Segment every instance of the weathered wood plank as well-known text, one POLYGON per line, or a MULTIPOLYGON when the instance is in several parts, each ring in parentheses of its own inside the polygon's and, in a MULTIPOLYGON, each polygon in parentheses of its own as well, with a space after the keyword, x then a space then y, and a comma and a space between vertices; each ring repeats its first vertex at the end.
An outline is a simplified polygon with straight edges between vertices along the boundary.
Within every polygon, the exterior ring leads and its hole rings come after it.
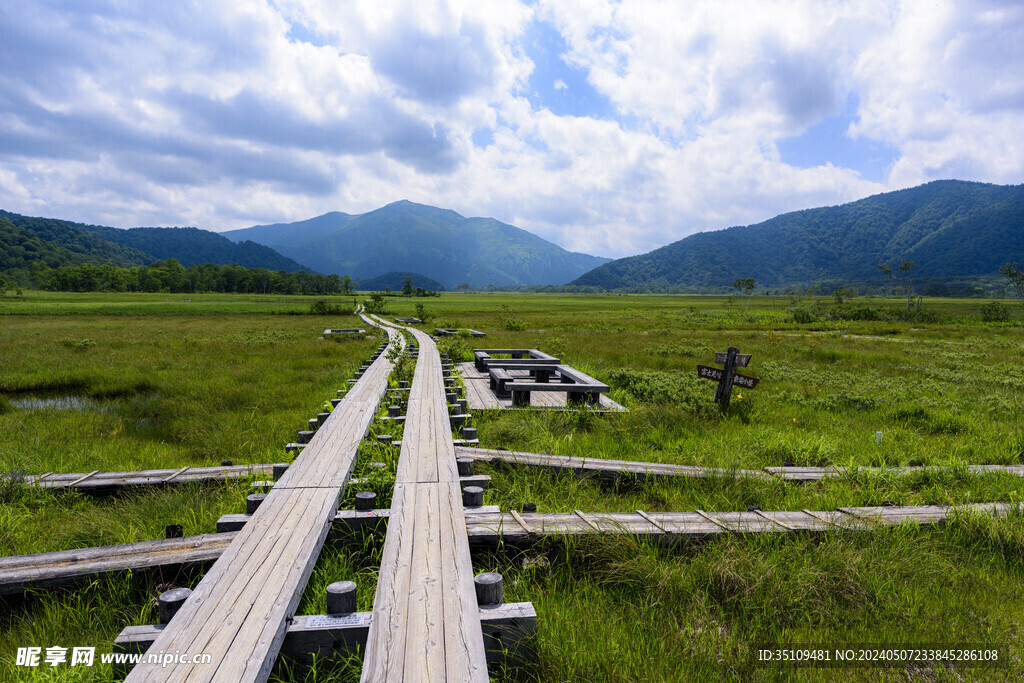
POLYGON ((585 458, 458 446, 456 450, 456 456, 472 458, 479 461, 498 461, 518 465, 542 467, 554 470, 569 471, 585 476, 606 477, 619 477, 628 476, 640 479, 666 477, 696 477, 700 478, 737 476, 738 477, 771 478, 768 474, 755 470, 735 469, 677 465, 661 463, 640 462, 593 458, 585 458))
MULTIPOLYGON (((824 531, 832 529, 869 530, 883 524, 939 524, 964 510, 1001 516, 1011 509, 1011 504, 992 503, 954 506, 846 508, 859 514, 855 516, 835 511, 766 511, 758 513, 704 513, 715 518, 713 522, 695 512, 586 513, 586 517, 598 525, 602 533, 627 533, 648 536, 677 536, 691 539, 734 532, 731 526, 741 520, 750 533, 789 533, 779 522, 796 531, 824 531), (764 523, 756 526, 742 519, 746 516, 763 519, 764 523), (872 523, 875 515, 880 523, 872 523)), ((63 584, 74 580, 117 571, 186 566, 213 561, 222 555, 236 534, 232 532, 22 556, 0 557, 0 596, 16 594, 29 588, 63 584)), ((492 544, 502 537, 511 540, 525 540, 531 536, 595 533, 594 529, 573 513, 498 513, 494 506, 486 506, 480 510, 464 512, 466 535, 471 541, 492 544)), ((382 523, 390 517, 387 509, 363 512, 339 511, 334 518, 334 526, 358 526, 369 522, 382 523)), ((385 554, 385 562, 400 568, 409 566, 385 554)), ((397 509, 413 517, 405 502, 399 498, 397 509)), ((389 554, 401 550, 404 543, 391 543, 389 554)), ((403 583, 389 574, 381 574, 394 585, 403 583)), ((402 497, 406 484, 396 488, 395 498, 402 497)), ((400 527, 407 534, 410 527, 408 521, 400 527)), ((396 588, 388 588, 388 595, 399 593, 396 588)))
POLYGON ((232 543, 199 584, 169 626, 158 637, 153 646, 165 651, 203 652, 212 654, 213 666, 171 663, 165 667, 140 663, 128 676, 127 681, 231 680, 236 681, 266 681, 285 636, 286 620, 295 610, 336 511, 337 500, 352 467, 359 442, 368 431, 392 364, 382 354, 353 386, 267 496, 252 518, 236 535, 232 543))
POLYGON ((486 659, 482 635, 475 622, 476 603, 472 583, 472 569, 454 449, 439 355, 430 337, 411 328, 419 348, 397 469, 395 490, 374 603, 374 619, 369 634, 362 675, 362 681, 413 680, 487 681, 486 659))

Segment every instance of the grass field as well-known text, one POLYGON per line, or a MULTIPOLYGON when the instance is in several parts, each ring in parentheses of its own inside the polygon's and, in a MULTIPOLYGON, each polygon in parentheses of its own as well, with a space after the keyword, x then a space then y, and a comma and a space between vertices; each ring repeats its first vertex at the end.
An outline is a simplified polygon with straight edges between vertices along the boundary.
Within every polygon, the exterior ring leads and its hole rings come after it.
MULTIPOLYGON (((488 333, 481 341, 458 337, 441 343, 454 356, 476 347, 538 347, 608 383, 628 414, 479 412, 473 416, 483 445, 566 455, 748 468, 783 464, 883 467, 881 472, 805 484, 730 478, 612 486, 520 468, 478 465, 495 480, 484 502, 514 509, 533 501, 541 512, 662 510, 833 509, 837 506, 1021 501, 1024 479, 1005 475, 969 475, 963 465, 1024 463, 1024 371, 1019 360, 1024 332, 1019 302, 1007 322, 984 323, 979 300, 928 300, 918 320, 904 320, 899 300, 862 300, 832 311, 831 300, 796 302, 814 320, 798 324, 786 297, 729 297, 470 294, 388 302, 390 316, 414 315, 420 302, 430 316, 424 327, 471 327, 488 333), (744 373, 762 378, 758 388, 736 392, 725 413, 713 403, 714 384, 696 377, 695 367, 730 345, 754 356, 744 373), (944 471, 897 477, 883 468, 922 464, 948 466, 944 471), (842 320, 845 309, 873 308, 875 320, 842 320)), ((1012 680, 1024 671, 1020 641, 1024 610, 1024 515, 997 520, 963 515, 942 528, 898 528, 867 534, 724 538, 698 546, 660 549, 629 538, 576 540, 517 555, 497 553, 476 558, 475 569, 503 572, 508 600, 532 600, 538 612, 538 663, 526 678, 545 681, 808 680, 1012 680), (792 670, 754 665, 751 652, 764 644, 999 645, 1002 668, 921 666, 792 670)), ((33 292, 0 300, 0 472, 122 470, 284 460, 283 447, 376 345, 376 340, 320 341, 323 328, 355 326, 353 318, 305 316, 312 300, 296 297, 64 294, 33 292)), ((98 499, 0 484, 0 554, 11 555, 160 538, 166 525, 181 522, 187 535, 212 531, 221 513, 242 511, 248 481, 216 486, 198 485, 98 499)), ((105 680, 111 672, 101 667, 18 668, 13 661, 18 646, 89 646, 109 652, 112 639, 125 625, 156 621, 157 577, 106 578, 75 589, 44 591, 0 607, 0 678, 14 680, 105 680)), ((350 577, 360 585, 360 609, 370 609, 381 543, 361 538, 324 551, 299 610, 319 614, 324 584, 350 577)), ((371 459, 394 464, 395 453, 367 443, 357 475, 371 459)), ((350 680, 357 662, 345 670, 315 669, 309 680, 350 680)), ((390 484, 385 475, 372 483, 385 504, 390 484)), ((290 668, 280 665, 274 677, 291 681, 290 668)))

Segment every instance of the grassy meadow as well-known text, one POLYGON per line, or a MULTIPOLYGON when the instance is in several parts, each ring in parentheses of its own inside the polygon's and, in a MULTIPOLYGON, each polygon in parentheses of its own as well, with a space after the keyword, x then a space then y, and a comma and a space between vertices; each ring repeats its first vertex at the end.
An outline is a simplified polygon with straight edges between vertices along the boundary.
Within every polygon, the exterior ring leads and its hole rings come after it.
MULTIPOLYGON (((476 470, 494 477, 484 502, 515 509, 530 501, 541 511, 633 511, 833 509, 840 506, 1018 502, 1024 499, 1024 479, 1003 474, 969 475, 965 464, 1024 464, 1023 309, 1010 301, 1010 321, 984 322, 981 300, 925 300, 922 315, 908 321, 898 300, 861 298, 837 308, 827 299, 771 297, 531 295, 494 293, 389 300, 388 316, 414 316, 420 303, 429 317, 423 327, 469 327, 487 332, 486 339, 449 338, 439 344, 455 357, 475 347, 540 348, 606 382, 629 413, 475 411, 482 446, 581 456, 748 469, 784 464, 859 467, 844 478, 803 484, 735 478, 604 484, 522 468, 480 464, 476 470), (724 413, 712 402, 715 384, 698 378, 694 367, 731 345, 754 357, 743 373, 761 378, 757 389, 737 391, 724 413), (902 465, 937 465, 944 469, 900 477, 887 470, 902 465)), ((497 552, 475 557, 475 569, 504 573, 507 601, 532 600, 539 614, 536 667, 502 678, 548 681, 804 680, 1010 680, 1021 676, 1024 599, 1024 514, 1000 520, 963 514, 942 528, 895 528, 876 532, 722 538, 700 545, 664 549, 627 537, 578 539, 541 546, 525 554, 497 552), (789 668, 756 666, 751 652, 764 644, 999 645, 1001 667, 789 668)), ((283 447, 379 343, 377 339, 321 341, 323 328, 356 326, 354 317, 305 315, 315 298, 229 295, 29 293, 0 300, 0 473, 83 472, 284 461, 283 447)), ((99 498, 0 483, 0 556, 162 538, 166 524, 183 523, 186 535, 211 532, 219 515, 243 510, 248 482, 194 485, 99 498)), ((0 603, 0 680, 105 680, 111 672, 101 667, 23 668, 13 664, 18 646, 89 646, 106 653, 123 626, 156 621, 155 597, 164 584, 194 585, 195 576, 122 576, 0 603)), ((358 581, 360 610, 371 608, 381 539, 359 536, 325 549, 300 606, 301 613, 323 612, 323 586, 341 578, 358 581)), ((386 462, 393 474, 397 452, 366 442, 355 476, 368 476, 382 507, 390 497, 388 473, 371 472, 368 461, 386 462)), ((351 680, 360 669, 357 660, 342 668, 319 667, 306 675, 280 662, 274 680, 351 680)))

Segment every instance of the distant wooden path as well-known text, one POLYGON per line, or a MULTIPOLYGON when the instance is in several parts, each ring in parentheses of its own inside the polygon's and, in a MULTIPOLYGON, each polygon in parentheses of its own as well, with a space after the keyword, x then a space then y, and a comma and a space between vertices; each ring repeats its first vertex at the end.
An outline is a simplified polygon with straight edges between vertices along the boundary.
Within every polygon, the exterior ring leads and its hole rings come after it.
MULTIPOLYGON (((1004 516, 1015 506, 1005 502, 957 506, 891 506, 842 508, 830 511, 658 512, 625 512, 499 513, 493 507, 466 512, 464 525, 466 537, 471 545, 493 546, 501 539, 510 543, 522 544, 539 537, 599 533, 636 535, 665 541, 694 540, 726 533, 782 533, 798 531, 856 530, 867 531, 877 527, 909 523, 918 525, 941 524, 956 514, 971 512, 1004 516)), ((223 555, 236 535, 236 531, 189 537, 13 557, 0 558, 0 596, 14 595, 31 588, 65 584, 73 580, 131 569, 188 566, 210 562, 223 555)), ((360 512, 345 510, 336 513, 333 522, 336 527, 354 527, 391 522, 389 509, 360 512)))
MULTIPOLYGON (((225 481, 229 479, 246 478, 253 475, 271 475, 273 471, 273 464, 245 464, 241 465, 193 467, 115 472, 69 473, 63 474, 47 473, 40 475, 24 475, 18 479, 27 485, 50 489, 73 489, 92 494, 110 493, 127 487, 162 486, 174 485, 192 482, 208 482, 225 481)), ((10 479, 10 475, 1 475, 0 479, 10 479)))
POLYGON ((417 363, 409 399, 387 533, 384 545, 361 679, 366 682, 389 681, 488 681, 487 665, 476 600, 464 510, 439 354, 430 336, 409 327, 418 344, 417 363))
MULTIPOLYGON (((481 461, 495 461, 572 472, 582 476, 651 478, 664 477, 691 477, 695 478, 744 477, 767 479, 776 478, 792 481, 811 481, 848 476, 858 473, 873 476, 884 474, 902 476, 924 472, 949 472, 952 466, 916 466, 877 468, 823 467, 766 467, 761 470, 708 467, 597 458, 576 457, 515 451, 456 446, 457 457, 466 457, 481 461)), ((1024 465, 969 465, 964 469, 971 474, 1003 473, 1017 476, 1024 476, 1024 465)))
MULTIPOLYGON (((202 579, 170 624, 159 635, 151 648, 165 652, 210 653, 213 664, 138 664, 129 674, 126 681, 265 681, 269 676, 285 636, 287 618, 293 616, 337 509, 339 496, 350 475, 360 441, 365 437, 386 387, 392 363, 382 354, 356 382, 267 496, 248 523, 235 536, 226 551, 202 579)), ((389 332, 390 344, 404 345, 404 339, 396 332, 389 332)))
MULTIPOLYGON (((470 409, 513 409, 513 398, 498 398, 489 387, 489 375, 478 370, 472 362, 456 363, 456 368, 466 388, 466 397, 470 409)), ((568 409, 566 394, 555 392, 531 392, 531 407, 561 410, 568 409)), ((597 407, 588 409, 597 412, 625 412, 626 408, 602 394, 597 407)), ((528 377, 528 372, 511 370, 508 373, 517 377, 528 377)))
POLYGON ((554 470, 572 472, 582 476, 609 477, 619 477, 628 476, 640 479, 664 477, 696 477, 701 478, 734 476, 770 479, 770 474, 755 470, 733 469, 605 459, 599 458, 587 458, 457 446, 455 455, 485 462, 497 461, 511 464, 538 467, 554 470))

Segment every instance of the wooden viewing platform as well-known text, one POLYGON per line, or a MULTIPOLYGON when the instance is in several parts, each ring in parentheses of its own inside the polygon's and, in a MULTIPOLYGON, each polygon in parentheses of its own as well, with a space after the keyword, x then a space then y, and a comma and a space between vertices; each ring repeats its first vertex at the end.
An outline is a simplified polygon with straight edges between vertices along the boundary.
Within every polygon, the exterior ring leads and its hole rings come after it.
MULTIPOLYGON (((151 647, 165 652, 210 653, 213 664, 172 663, 165 665, 142 662, 129 673, 126 681, 266 681, 285 637, 287 619, 293 616, 337 510, 339 496, 351 473, 359 443, 365 437, 386 387, 392 364, 382 353, 344 397, 230 544, 193 591, 170 624, 158 636, 151 647)), ((390 344, 404 345, 404 339, 395 332, 389 332, 390 344)))
MULTIPOLYGON (((513 409, 513 397, 499 398, 490 387, 489 371, 481 371, 471 362, 462 362, 455 366, 466 388, 466 396, 470 410, 489 409, 513 409)), ((530 407, 543 409, 564 410, 571 408, 566 393, 552 392, 531 392, 530 407)), ((598 412, 625 412, 626 408, 601 393, 598 403, 594 406, 587 406, 587 410, 598 412)), ((507 368, 506 372, 514 379, 529 379, 529 371, 507 368)), ((557 366, 553 364, 552 371, 557 366)))
POLYGON ((475 592, 464 509, 448 412, 440 356, 430 336, 409 327, 418 344, 417 363, 410 394, 387 531, 361 678, 363 682, 392 681, 488 681, 488 672, 475 592))

